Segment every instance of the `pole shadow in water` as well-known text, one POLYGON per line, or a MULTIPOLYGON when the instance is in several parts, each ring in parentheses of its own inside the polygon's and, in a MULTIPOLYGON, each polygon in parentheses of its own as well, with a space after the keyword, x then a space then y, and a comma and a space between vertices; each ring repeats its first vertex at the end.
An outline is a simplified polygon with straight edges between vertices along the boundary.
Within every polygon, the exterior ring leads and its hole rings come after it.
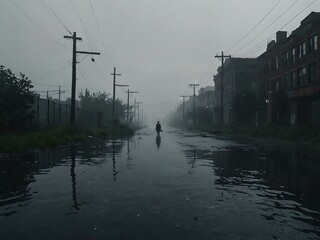
POLYGON ((72 195, 73 201, 74 203, 72 207, 76 209, 76 210, 80 210, 79 205, 77 201, 76 183, 75 164, 75 145, 73 144, 71 144, 70 148, 71 164, 70 173, 72 184, 72 195))

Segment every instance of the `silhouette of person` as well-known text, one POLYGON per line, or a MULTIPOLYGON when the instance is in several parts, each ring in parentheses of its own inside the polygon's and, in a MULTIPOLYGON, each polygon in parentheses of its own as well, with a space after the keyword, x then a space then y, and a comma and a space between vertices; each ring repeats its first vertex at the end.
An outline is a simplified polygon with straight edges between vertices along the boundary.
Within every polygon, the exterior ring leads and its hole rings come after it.
POLYGON ((156 131, 159 136, 160 134, 161 130, 162 132, 161 125, 159 122, 159 120, 156 125, 156 131))

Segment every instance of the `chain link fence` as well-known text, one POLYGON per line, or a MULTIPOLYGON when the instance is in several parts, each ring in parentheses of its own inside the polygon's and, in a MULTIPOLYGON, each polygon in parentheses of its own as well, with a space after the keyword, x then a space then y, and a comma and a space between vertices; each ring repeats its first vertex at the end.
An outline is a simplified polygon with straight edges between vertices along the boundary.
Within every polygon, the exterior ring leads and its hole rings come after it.
MULTIPOLYGON (((70 123, 70 116, 71 106, 65 103, 61 103, 47 99, 36 98, 33 105, 31 110, 35 113, 34 115, 34 119, 39 128, 45 128, 55 126, 68 126, 70 123)), ((86 128, 101 126, 105 122, 107 121, 107 117, 105 113, 99 112, 88 111, 77 107, 75 115, 75 123, 77 127, 86 128)))

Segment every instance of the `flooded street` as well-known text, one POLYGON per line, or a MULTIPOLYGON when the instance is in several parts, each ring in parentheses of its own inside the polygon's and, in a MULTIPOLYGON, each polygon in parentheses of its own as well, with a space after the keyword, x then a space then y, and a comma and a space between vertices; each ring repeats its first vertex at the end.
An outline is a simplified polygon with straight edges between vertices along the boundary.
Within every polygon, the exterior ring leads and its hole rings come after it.
POLYGON ((0 239, 233 239, 320 239, 320 163, 318 157, 307 152, 271 146, 260 147, 256 144, 220 139, 195 133, 172 129, 167 129, 157 138, 153 129, 143 129, 130 139, 106 140, 90 138, 83 143, 72 146, 65 146, 14 159, 0 159, 0 239))

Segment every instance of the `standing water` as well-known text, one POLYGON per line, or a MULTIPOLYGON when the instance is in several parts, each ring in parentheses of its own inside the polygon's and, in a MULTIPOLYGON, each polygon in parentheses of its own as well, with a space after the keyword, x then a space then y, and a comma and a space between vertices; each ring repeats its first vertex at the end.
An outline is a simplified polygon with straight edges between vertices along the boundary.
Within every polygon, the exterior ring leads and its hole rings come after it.
POLYGON ((0 239, 168 239, 298 239, 320 239, 320 162, 316 156, 296 149, 292 150, 279 147, 275 150, 267 144, 263 147, 252 144, 219 139, 173 129, 163 132, 159 137, 152 129, 144 129, 131 138, 114 140, 89 139, 82 143, 70 146, 64 146, 30 155, 3 157, 0 161, 0 239))

